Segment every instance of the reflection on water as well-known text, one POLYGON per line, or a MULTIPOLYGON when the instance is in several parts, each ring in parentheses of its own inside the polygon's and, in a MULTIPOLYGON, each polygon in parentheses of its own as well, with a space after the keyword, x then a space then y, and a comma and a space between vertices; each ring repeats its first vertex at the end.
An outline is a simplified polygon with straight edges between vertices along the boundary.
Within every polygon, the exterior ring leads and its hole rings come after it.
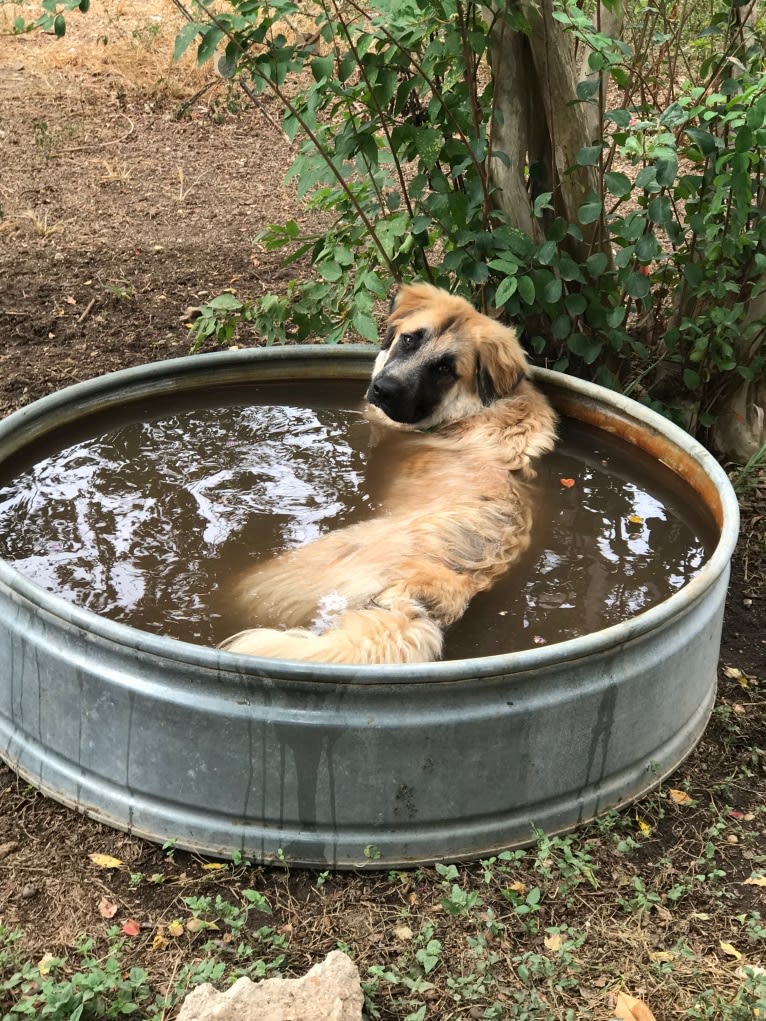
MULTIPOLYGON (((149 407, 134 421, 127 421, 50 452, 0 487, 0 555, 40 586, 93 611, 148 631, 206 644, 215 644, 231 632, 236 615, 227 598, 232 580, 251 560, 308 542, 325 531, 368 516, 373 510, 366 473, 371 438, 358 406, 360 383, 333 384, 324 388, 321 402, 312 393, 261 386, 238 398, 211 391, 206 408, 149 407)), ((466 615, 448 634, 447 657, 485 655, 545 644, 601 629, 653 606, 694 577, 712 548, 714 530, 671 473, 647 457, 600 432, 566 422, 558 450, 541 462, 533 544, 524 558, 490 592, 477 596, 466 615)), ((377 462, 370 477, 396 469, 377 462)))

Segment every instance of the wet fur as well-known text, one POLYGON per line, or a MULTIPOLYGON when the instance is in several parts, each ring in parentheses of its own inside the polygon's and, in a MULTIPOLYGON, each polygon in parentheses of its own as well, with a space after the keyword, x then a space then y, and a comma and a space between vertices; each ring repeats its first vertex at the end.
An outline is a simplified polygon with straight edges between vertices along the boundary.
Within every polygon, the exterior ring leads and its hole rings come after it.
POLYGON ((534 476, 533 461, 555 445, 555 417, 546 399, 526 378, 527 363, 514 331, 475 311, 467 302, 428 285, 402 286, 393 303, 381 352, 376 360, 368 395, 368 416, 379 430, 378 442, 395 446, 397 468, 384 479, 379 516, 328 534, 305 546, 285 553, 247 573, 237 592, 250 621, 279 619, 286 629, 250 628, 226 640, 221 647, 230 651, 277 658, 360 664, 424 662, 441 657, 444 630, 463 615, 472 597, 492 585, 529 546, 532 518, 529 482, 534 476))

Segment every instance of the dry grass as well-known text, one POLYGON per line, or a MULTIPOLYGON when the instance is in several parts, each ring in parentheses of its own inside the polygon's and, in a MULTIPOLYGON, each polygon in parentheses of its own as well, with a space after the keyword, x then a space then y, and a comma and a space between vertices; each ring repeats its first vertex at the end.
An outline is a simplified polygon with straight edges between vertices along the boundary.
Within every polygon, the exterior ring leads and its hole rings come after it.
POLYGON ((211 77, 211 68, 196 68, 193 52, 188 52, 178 64, 173 63, 173 40, 184 19, 169 0, 100 0, 86 16, 77 12, 67 15, 67 30, 64 38, 12 35, 13 21, 20 15, 32 22, 39 14, 39 4, 32 2, 0 4, 0 64, 16 65, 22 63, 26 72, 37 77, 40 89, 54 96, 58 86, 49 78, 52 72, 76 73, 86 86, 94 86, 99 76, 115 76, 128 88, 150 94, 159 89, 169 90, 176 95, 187 94, 190 88, 199 87, 211 77))

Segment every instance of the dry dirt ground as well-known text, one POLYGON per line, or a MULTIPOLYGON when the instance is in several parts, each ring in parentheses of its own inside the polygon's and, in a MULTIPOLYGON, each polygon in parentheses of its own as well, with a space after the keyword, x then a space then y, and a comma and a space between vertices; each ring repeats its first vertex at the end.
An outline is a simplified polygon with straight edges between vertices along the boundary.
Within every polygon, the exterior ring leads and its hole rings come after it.
MULTIPOLYGON (((667 786, 569 839, 533 847, 520 861, 492 862, 444 873, 321 875, 232 864, 215 868, 197 857, 113 832, 43 798, 0 766, 0 933, 24 932, 12 955, 0 948, 0 1017, 18 1006, 21 988, 12 975, 20 959, 37 963, 47 954, 68 958, 67 965, 37 974, 37 986, 83 969, 92 975, 116 959, 118 979, 128 981, 131 964, 147 969, 147 992, 135 1017, 172 1018, 174 997, 204 976, 303 971, 337 945, 349 950, 366 980, 370 1015, 388 1019, 458 1018, 609 1019, 621 989, 648 1003, 657 1021, 686 1017, 742 1019, 759 1016, 743 987, 754 988, 742 966, 766 961, 766 847, 766 487, 762 476, 743 503, 743 531, 735 563, 725 626, 718 705, 703 741, 667 786), (255 890, 268 900, 270 915, 253 907, 244 890, 255 890), (110 854, 120 863, 104 868, 88 856, 110 854)), ((281 183, 292 153, 275 124, 276 108, 245 106, 219 82, 193 99, 214 77, 189 65, 173 66, 169 56, 176 17, 170 2, 112 2, 71 23, 66 37, 9 35, 17 4, 0 4, 0 413, 5 414, 56 389, 106 371, 188 353, 190 342, 183 311, 230 286, 248 298, 285 283, 285 270, 252 242, 260 228, 301 212, 281 183)))

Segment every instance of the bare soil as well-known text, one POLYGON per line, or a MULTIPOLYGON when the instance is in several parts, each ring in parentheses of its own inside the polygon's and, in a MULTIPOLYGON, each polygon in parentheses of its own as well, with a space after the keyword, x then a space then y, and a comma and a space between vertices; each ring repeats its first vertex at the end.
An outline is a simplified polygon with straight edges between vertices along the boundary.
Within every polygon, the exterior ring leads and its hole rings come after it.
MULTIPOLYGON (((96 824, 44 798, 0 766, 0 926, 23 929, 22 949, 34 963, 47 954, 75 957, 78 936, 92 937, 96 955, 107 952, 109 927, 126 925, 124 959, 147 968, 155 994, 195 980, 183 969, 217 959, 234 968, 241 934, 214 905, 201 913, 217 930, 187 924, 195 913, 188 898, 208 897, 244 907, 244 889, 257 889, 270 901, 271 915, 251 911, 246 926, 266 967, 298 974, 339 944, 350 951, 369 986, 371 1015, 402 1020, 425 1003, 427 1018, 610 1018, 621 988, 648 1003, 657 1019, 723 1016, 690 1012, 707 995, 729 1003, 742 985, 742 964, 766 965, 766 890, 745 880, 766 871, 766 479, 757 477, 743 505, 743 523, 726 612, 718 705, 702 742, 668 784, 633 807, 579 833, 571 846, 591 859, 592 884, 581 861, 568 880, 555 852, 546 860, 532 850, 519 864, 461 867, 458 883, 481 898, 474 911, 454 915, 442 903, 452 884, 431 869, 411 874, 315 874, 231 864, 213 869, 195 855, 161 848, 96 824), (399 975, 413 973, 414 949, 430 927, 442 945, 440 962, 419 994, 367 970, 379 964, 399 975), (541 888, 541 906, 534 919, 515 911, 502 890, 541 888), (578 935, 568 960, 549 941, 553 926, 578 935), (94 865, 90 853, 113 854, 122 864, 110 868, 94 865), (504 1013, 484 1014, 491 1002, 508 1004, 504 1013)), ((175 13, 170 2, 112 3, 83 19, 73 18, 66 38, 0 35, 0 415, 79 380, 139 363, 188 354, 191 344, 184 310, 229 287, 248 298, 285 285, 290 276, 253 238, 268 223, 305 216, 282 181, 291 159, 290 147, 276 126, 278 109, 242 105, 212 73, 170 64, 175 13)), ((16 995, 0 983, 0 1012, 11 1011, 16 995)), ((0 33, 6 32, 17 5, 0 9, 0 33)))

